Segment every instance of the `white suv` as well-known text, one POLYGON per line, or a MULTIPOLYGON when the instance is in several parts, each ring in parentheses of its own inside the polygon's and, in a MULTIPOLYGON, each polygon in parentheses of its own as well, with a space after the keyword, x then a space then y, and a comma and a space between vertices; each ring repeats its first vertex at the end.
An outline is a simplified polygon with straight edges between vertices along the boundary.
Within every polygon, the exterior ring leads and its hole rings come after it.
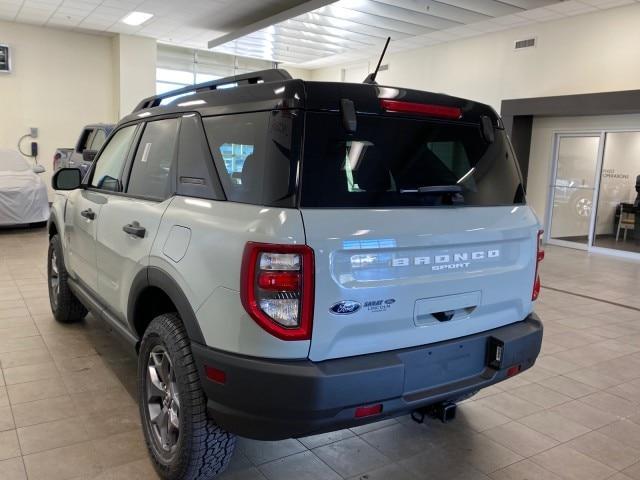
POLYGON ((52 181, 57 192, 50 221, 49 282, 52 311, 60 322, 80 321, 89 310, 129 341, 139 354, 139 404, 146 441, 158 473, 165 479, 209 479, 224 470, 233 452, 235 434, 258 439, 285 439, 354 426, 409 412, 434 412, 448 420, 456 401, 532 366, 541 348, 542 326, 532 309, 540 288, 537 268, 542 256, 538 221, 526 202, 518 166, 498 115, 486 105, 438 94, 374 85, 294 81, 280 69, 224 79, 147 99, 117 125, 83 180, 76 169, 60 169, 52 181))

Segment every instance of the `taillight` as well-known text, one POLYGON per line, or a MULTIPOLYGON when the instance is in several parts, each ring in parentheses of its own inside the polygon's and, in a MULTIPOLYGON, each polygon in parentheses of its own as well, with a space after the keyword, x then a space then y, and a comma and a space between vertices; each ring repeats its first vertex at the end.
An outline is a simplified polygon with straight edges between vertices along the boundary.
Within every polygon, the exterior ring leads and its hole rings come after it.
POLYGON ((454 120, 459 120, 462 116, 462 112, 461 108, 457 107, 418 103, 385 99, 381 99, 380 104, 386 111, 418 114, 433 117, 454 120))
POLYGON ((541 282, 539 274, 539 268, 540 262, 544 259, 545 253, 543 249, 542 239, 544 231, 539 229, 537 239, 536 266, 535 269, 534 283, 532 295, 532 300, 535 301, 539 296, 541 288, 541 282))
POLYGON ((248 242, 244 251, 241 275, 241 298, 244 307, 249 314, 264 330, 283 340, 310 340, 313 314, 314 276, 314 259, 313 250, 305 245, 279 245, 248 242))

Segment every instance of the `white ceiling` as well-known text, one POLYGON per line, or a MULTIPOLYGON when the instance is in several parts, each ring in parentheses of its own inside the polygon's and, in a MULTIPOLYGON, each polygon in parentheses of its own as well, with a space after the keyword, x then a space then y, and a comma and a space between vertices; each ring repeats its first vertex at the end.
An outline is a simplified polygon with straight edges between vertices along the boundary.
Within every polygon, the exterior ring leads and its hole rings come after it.
POLYGON ((0 0, 0 19, 43 26, 57 27, 78 30, 86 30, 110 33, 122 33, 152 37, 167 43, 198 48, 206 48, 207 41, 301 4, 305 3, 309 0, 0 0), (119 21, 132 11, 141 11, 154 14, 153 18, 140 26, 130 26, 119 21))
POLYGON ((196 48, 207 48, 208 43, 215 44, 215 51, 236 55, 276 61, 305 68, 314 68, 377 55, 388 35, 392 37, 390 51, 401 51, 496 31, 634 3, 639 0, 340 0, 334 3, 322 0, 0 0, 0 20, 4 20, 69 29, 148 36, 170 44, 196 48), (119 21, 133 10, 151 13, 155 16, 143 25, 134 28, 119 21))
POLYGON ((393 38, 388 51, 402 51, 483 34, 634 3, 639 0, 441 0, 340 0, 332 4, 258 30, 234 39, 232 34, 210 41, 208 45, 218 51, 235 55, 258 57, 304 68, 314 68, 343 63, 378 55, 388 35, 393 38))

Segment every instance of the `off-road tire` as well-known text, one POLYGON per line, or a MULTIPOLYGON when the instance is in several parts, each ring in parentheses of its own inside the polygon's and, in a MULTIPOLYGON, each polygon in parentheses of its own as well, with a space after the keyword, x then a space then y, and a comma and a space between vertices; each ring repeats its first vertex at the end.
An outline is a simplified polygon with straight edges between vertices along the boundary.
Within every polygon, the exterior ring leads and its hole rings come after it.
POLYGON ((81 320, 87 315, 88 311, 77 298, 70 289, 68 281, 69 276, 64 264, 62 245, 59 236, 56 234, 50 238, 47 260, 47 281, 51 308, 55 319, 61 323, 73 323, 81 320), (57 275, 58 286, 57 291, 52 284, 52 275, 57 275), (52 258, 57 268, 57 273, 53 270, 52 258))
POLYGON ((232 457, 236 440, 235 436, 216 425, 207 415, 206 398, 200 384, 200 379, 190 346, 190 342, 180 317, 175 313, 161 315, 152 320, 143 337, 140 347, 138 365, 138 400, 145 439, 154 467, 161 478, 168 480, 204 480, 214 478, 226 469, 232 457), (179 432, 173 457, 167 459, 157 441, 150 418, 147 391, 147 377, 151 353, 159 348, 164 349, 171 359, 171 367, 175 372, 175 383, 180 401, 179 412, 179 432))

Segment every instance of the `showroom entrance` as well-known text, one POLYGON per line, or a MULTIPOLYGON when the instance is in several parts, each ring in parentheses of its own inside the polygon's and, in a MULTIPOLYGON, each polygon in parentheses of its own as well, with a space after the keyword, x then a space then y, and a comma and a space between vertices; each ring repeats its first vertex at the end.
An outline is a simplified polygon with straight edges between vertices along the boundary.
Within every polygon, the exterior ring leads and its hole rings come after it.
POLYGON ((638 203, 640 172, 640 131, 616 130, 556 133, 554 140, 552 176, 546 230, 547 241, 552 244, 611 254, 640 258, 640 209, 638 203))

